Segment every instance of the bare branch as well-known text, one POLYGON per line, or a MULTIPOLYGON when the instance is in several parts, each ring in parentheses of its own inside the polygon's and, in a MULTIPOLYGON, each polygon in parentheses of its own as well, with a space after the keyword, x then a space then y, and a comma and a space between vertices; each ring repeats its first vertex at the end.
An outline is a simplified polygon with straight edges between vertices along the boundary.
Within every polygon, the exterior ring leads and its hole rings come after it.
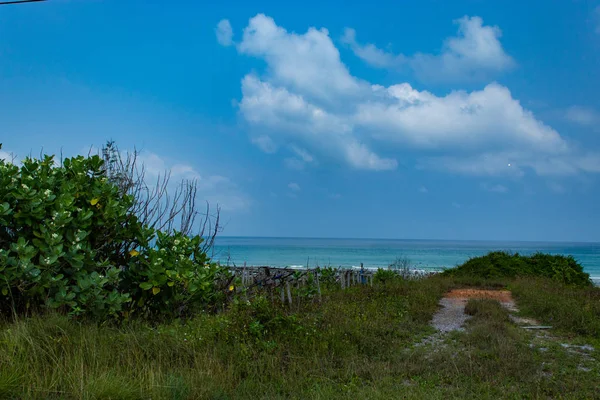
MULTIPOLYGON (((104 171, 110 181, 117 185, 122 194, 132 196, 134 200, 130 210, 136 215, 143 224, 152 228, 163 231, 170 231, 176 229, 187 235, 191 235, 197 225, 199 229, 198 233, 204 240, 202 248, 207 254, 213 247, 217 235, 222 229, 220 221, 220 209, 218 205, 213 213, 207 201, 205 213, 200 213, 197 208, 198 182, 194 179, 183 179, 172 191, 171 178, 171 172, 167 171, 157 176, 154 184, 148 184, 145 166, 139 160, 139 150, 122 154, 114 141, 108 141, 101 151, 101 155, 104 161, 104 171)), ((128 250, 131 244, 126 244, 124 249, 128 250)))

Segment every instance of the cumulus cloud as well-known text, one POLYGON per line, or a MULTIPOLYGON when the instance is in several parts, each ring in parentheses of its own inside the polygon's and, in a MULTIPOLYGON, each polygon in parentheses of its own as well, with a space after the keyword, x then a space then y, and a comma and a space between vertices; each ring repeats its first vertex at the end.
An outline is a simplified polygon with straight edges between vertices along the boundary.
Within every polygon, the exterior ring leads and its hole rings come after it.
MULTIPOLYGON (((252 132, 261 132, 251 140, 265 152, 275 152, 292 144, 309 154, 341 162, 357 169, 383 171, 398 168, 397 154, 411 149, 419 153, 418 167, 479 176, 521 176, 528 172, 544 175, 569 175, 581 172, 598 172, 600 163, 598 153, 579 149, 521 105, 506 87, 492 82, 482 89, 469 92, 456 90, 440 95, 417 89, 405 82, 386 87, 365 81, 351 75, 343 63, 326 29, 309 28, 304 34, 288 32, 269 17, 260 14, 251 19, 237 48, 239 53, 257 57, 267 62, 264 74, 248 73, 241 81, 242 97, 239 103, 240 116, 248 123, 252 132)), ((498 28, 486 26, 476 17, 459 19, 461 35, 447 41, 446 50, 439 58, 469 60, 478 65, 507 66, 510 62, 502 59, 504 52, 496 41, 500 34, 498 28)), ((310 161, 298 152, 285 163, 289 167, 299 169, 310 161)), ((445 61, 445 65, 466 61, 445 61)))
POLYGON ((495 83, 487 85, 483 90, 470 92, 456 91, 442 97, 438 97, 426 91, 419 92, 406 83, 379 90, 386 101, 372 101, 363 103, 358 106, 355 120, 357 124, 374 130, 377 137, 392 142, 407 142, 419 147, 476 146, 486 145, 491 146, 509 143, 513 146, 524 146, 540 148, 551 151, 560 151, 566 149, 566 144, 557 132, 536 119, 532 113, 524 109, 507 88, 495 83))
POLYGON ((232 27, 228 19, 222 19, 217 25, 215 31, 218 43, 224 46, 231 46, 233 43, 233 32, 232 27))
POLYGON ((418 53, 411 56, 390 53, 378 48, 373 44, 359 44, 356 39, 356 33, 353 29, 347 28, 342 39, 344 43, 348 45, 358 57, 374 67, 391 69, 410 68, 420 79, 428 81, 456 81, 483 80, 514 67, 515 63, 511 56, 506 53, 500 41, 501 31, 499 27, 495 26, 484 25, 482 19, 476 16, 472 17, 465 16, 453 22, 458 25, 458 34, 445 40, 441 53, 437 54, 418 53))
POLYGON ((274 84, 287 86, 304 92, 319 99, 337 100, 337 95, 341 94, 348 95, 357 94, 360 90, 360 85, 340 60, 339 52, 331 40, 326 29, 309 28, 307 32, 302 35, 287 31, 283 28, 276 25, 273 19, 262 14, 258 15, 250 19, 248 26, 244 30, 242 42, 238 46, 239 52, 264 59, 268 65, 270 78, 274 84))
POLYGON ((578 106, 571 106, 566 110, 565 117, 569 120, 578 124, 585 126, 589 126, 600 123, 600 116, 594 109, 578 106))
POLYGON ((356 39, 356 31, 351 28, 345 28, 342 42, 350 46, 354 53, 360 58, 372 66, 379 68, 398 68, 406 64, 409 60, 407 57, 401 54, 397 55, 385 51, 370 43, 366 44, 359 44, 356 39))
POLYGON ((247 75, 242 82, 242 91, 243 97, 240 103, 240 110, 247 121, 252 124, 269 128, 273 132, 282 136, 287 135, 288 139, 297 137, 310 144, 330 151, 343 159, 349 164, 359 169, 383 170, 396 168, 397 164, 396 160, 383 158, 374 153, 365 145, 359 142, 352 132, 353 126, 343 116, 332 113, 305 100, 302 95, 293 93, 282 87, 276 87, 269 83, 261 80, 253 75, 247 75))

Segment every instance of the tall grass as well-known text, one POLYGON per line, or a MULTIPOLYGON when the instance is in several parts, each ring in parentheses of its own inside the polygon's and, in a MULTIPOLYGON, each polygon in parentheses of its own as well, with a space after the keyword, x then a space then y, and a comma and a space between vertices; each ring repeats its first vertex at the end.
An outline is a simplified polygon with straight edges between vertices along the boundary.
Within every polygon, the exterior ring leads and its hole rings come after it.
MULTIPOLYGON (((437 276, 418 281, 393 280, 384 284, 323 292, 323 302, 306 302, 297 310, 275 304, 260 296, 249 303, 238 301, 228 310, 217 315, 201 315, 192 320, 156 325, 138 322, 117 326, 75 322, 61 315, 49 315, 3 322, 0 326, 0 398, 40 399, 341 399, 351 397, 373 399, 406 398, 594 398, 600 396, 597 390, 598 365, 584 375, 579 369, 581 361, 557 344, 544 353, 531 346, 533 334, 514 326, 498 303, 490 300, 471 300, 465 309, 471 315, 466 332, 452 334, 429 345, 417 345, 434 332, 428 324, 442 295, 451 288, 465 284, 448 277, 437 276)), ((524 304, 539 304, 519 292, 533 286, 531 298, 549 298, 550 281, 522 280, 507 283, 524 304)), ((580 296, 579 289, 565 286, 559 288, 568 299, 580 296)), ((564 319, 570 303, 566 302, 555 318, 564 319)), ((561 302, 558 294, 551 302, 561 302)))
POLYGON ((594 338, 600 342, 600 287, 575 287, 557 283, 549 279, 537 278, 518 279, 511 283, 510 287, 519 304, 521 311, 538 319, 566 333, 594 338))
POLYGON ((436 308, 438 299, 446 289, 441 281, 398 281, 381 286, 352 288, 327 294, 322 303, 308 304, 302 311, 293 313, 260 299, 248 304, 241 302, 230 310, 218 315, 205 315, 184 323, 155 326, 134 323, 119 328, 94 324, 79 324, 59 315, 31 318, 3 324, 0 330, 0 397, 7 398, 165 398, 265 398, 290 397, 313 393, 328 393, 327 397, 341 395, 347 385, 365 385, 389 375, 392 363, 401 350, 410 346, 414 338, 429 332, 428 322, 436 308))

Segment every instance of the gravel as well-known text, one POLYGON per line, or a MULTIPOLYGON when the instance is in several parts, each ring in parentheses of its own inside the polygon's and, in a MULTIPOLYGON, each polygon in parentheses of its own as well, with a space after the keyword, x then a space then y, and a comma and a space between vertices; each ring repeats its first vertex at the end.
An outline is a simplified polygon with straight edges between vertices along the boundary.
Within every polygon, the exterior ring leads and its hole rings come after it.
POLYGON ((460 331, 464 330, 464 324, 470 316, 465 314, 464 310, 468 299, 460 298, 453 298, 443 297, 439 303, 442 307, 434 316, 431 323, 434 328, 443 333, 454 331, 460 331))

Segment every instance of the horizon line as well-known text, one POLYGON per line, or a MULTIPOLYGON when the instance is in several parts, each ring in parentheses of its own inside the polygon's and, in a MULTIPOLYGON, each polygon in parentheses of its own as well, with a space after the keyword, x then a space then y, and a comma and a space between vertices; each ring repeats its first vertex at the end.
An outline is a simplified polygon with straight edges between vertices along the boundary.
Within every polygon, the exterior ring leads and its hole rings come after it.
POLYGON ((600 244, 600 241, 581 241, 539 240, 520 240, 498 239, 429 239, 415 238, 411 239, 403 238, 383 238, 349 237, 319 237, 297 236, 260 236, 238 235, 217 235, 216 238, 235 238, 258 239, 309 239, 344 240, 358 240, 395 241, 427 241, 450 242, 494 242, 517 243, 550 243, 573 244, 600 244))

